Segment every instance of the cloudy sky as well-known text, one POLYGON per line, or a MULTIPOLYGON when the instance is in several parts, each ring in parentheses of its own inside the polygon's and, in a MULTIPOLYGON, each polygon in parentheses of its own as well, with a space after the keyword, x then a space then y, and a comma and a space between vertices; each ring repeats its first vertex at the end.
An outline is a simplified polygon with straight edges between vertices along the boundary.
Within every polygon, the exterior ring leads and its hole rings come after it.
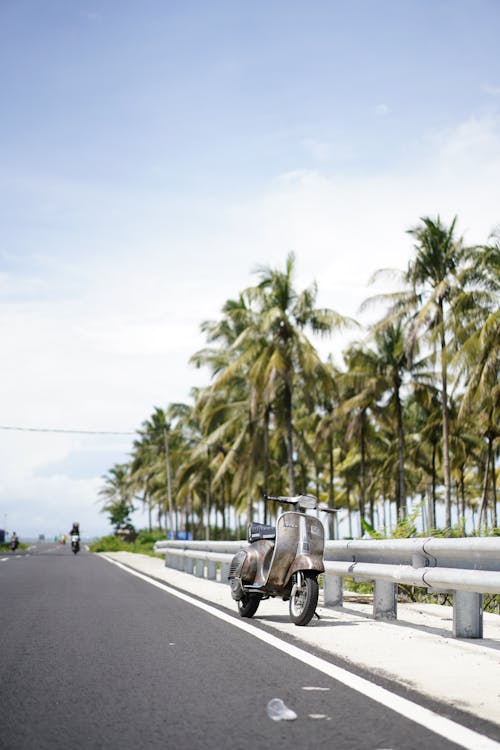
MULTIPOLYGON (((0 0, 0 337, 2 358, 0 396, 0 526, 27 536, 64 532, 76 518, 89 536, 108 532, 109 524, 99 510, 97 492, 108 469, 128 456, 133 435, 25 431, 5 427, 133 433, 157 406, 189 400, 191 387, 208 383, 207 374, 192 369, 188 358, 204 344, 199 323, 218 316, 222 303, 256 280, 255 267, 264 264, 282 267, 288 252, 296 252, 298 288, 318 282, 320 304, 357 318, 359 303, 378 290, 367 283, 372 272, 381 267, 405 267, 412 250, 407 230, 425 215, 457 220, 467 242, 483 242, 500 222, 500 57, 498 47, 500 4, 495 0, 272 0, 249 3, 236 0, 0 0)), ((324 349, 339 360, 345 341, 334 337, 324 349)))

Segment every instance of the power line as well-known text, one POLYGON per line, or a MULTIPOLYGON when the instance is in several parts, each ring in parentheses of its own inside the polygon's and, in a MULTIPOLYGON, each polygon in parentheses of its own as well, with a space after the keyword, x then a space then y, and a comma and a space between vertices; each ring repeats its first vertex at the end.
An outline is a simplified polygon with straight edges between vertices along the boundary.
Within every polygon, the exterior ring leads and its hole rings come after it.
POLYGON ((125 431, 90 430, 76 429, 52 428, 40 428, 28 427, 14 426, 0 425, 0 430, 21 431, 27 432, 46 433, 80 434, 87 435, 135 435, 135 432, 125 431))

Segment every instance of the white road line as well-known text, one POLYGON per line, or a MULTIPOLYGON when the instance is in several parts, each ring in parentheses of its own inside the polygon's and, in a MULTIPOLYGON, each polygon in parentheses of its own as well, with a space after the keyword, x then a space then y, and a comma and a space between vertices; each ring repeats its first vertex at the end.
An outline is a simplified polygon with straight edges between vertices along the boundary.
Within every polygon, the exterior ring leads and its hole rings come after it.
POLYGON ((500 750, 500 743, 438 714, 373 683, 304 650, 288 643, 265 631, 258 629, 182 592, 176 590, 120 563, 102 554, 102 558, 125 571, 182 600, 270 645, 292 657, 357 691, 414 722, 467 750, 500 750))
POLYGON ((9 560, 9 558, 2 558, 1 562, 4 562, 9 560))

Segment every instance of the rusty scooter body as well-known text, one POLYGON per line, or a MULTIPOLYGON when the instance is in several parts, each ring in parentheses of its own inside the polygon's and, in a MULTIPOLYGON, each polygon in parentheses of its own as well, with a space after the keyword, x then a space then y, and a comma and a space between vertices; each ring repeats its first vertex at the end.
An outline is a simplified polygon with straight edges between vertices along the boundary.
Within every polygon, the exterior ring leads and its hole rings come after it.
POLYGON ((306 511, 318 509, 327 512, 336 512, 317 501, 313 495, 292 496, 264 496, 264 500, 270 500, 293 506, 293 510, 283 512, 278 517, 276 527, 252 522, 248 528, 248 546, 236 553, 231 563, 229 577, 232 597, 237 601, 239 612, 242 617, 252 617, 263 599, 278 597, 289 602, 290 619, 298 626, 308 625, 316 610, 319 590, 318 575, 324 572, 324 526, 316 516, 307 515, 306 511))

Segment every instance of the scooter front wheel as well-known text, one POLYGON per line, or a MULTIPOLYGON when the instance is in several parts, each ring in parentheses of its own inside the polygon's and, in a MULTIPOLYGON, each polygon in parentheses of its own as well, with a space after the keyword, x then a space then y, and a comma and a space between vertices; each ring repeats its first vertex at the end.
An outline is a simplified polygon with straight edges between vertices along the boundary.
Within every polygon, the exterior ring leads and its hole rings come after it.
POLYGON ((251 593, 245 593, 242 599, 238 601, 238 605, 239 613, 241 617, 250 618, 254 615, 257 610, 261 600, 261 596, 259 594, 251 593))
POLYGON ((291 621, 296 625, 303 626, 308 625, 314 614, 317 606, 319 591, 318 581, 316 576, 304 576, 302 580, 302 587, 295 590, 290 600, 289 608, 291 621))

